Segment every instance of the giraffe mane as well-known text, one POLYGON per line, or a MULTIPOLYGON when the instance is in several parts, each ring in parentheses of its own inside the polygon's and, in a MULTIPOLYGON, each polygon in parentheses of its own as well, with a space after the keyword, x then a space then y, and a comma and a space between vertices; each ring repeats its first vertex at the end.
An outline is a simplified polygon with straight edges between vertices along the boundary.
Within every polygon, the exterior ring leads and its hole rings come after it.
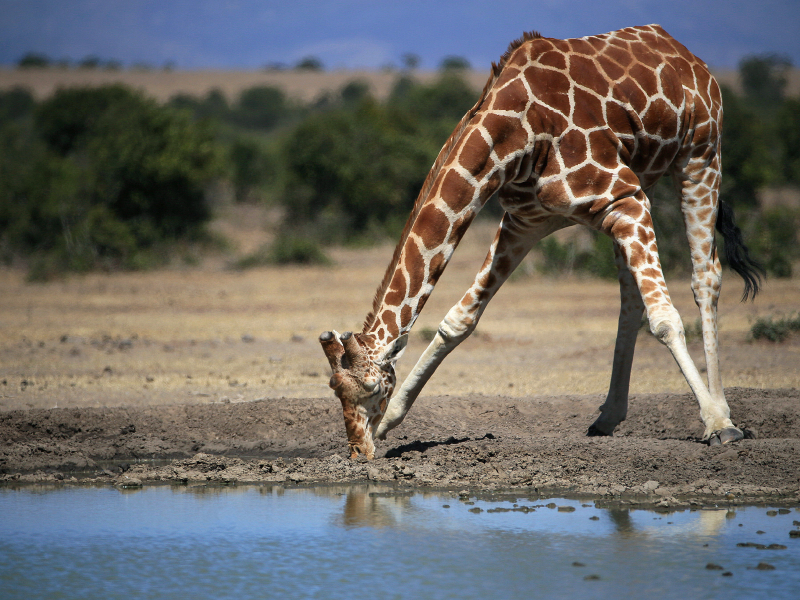
POLYGON ((440 151, 424 182, 420 192, 416 199, 412 210, 407 220, 400 238, 383 278, 374 296, 372 308, 366 318, 361 332, 366 334, 375 323, 378 315, 377 313, 385 296, 401 257, 402 250, 409 236, 414 223, 443 165, 458 142, 468 123, 475 115, 488 95, 489 91, 499 76, 511 56, 521 45, 530 40, 543 37, 537 32, 533 31, 523 33, 522 37, 512 42, 497 64, 493 62, 490 75, 477 102, 462 118, 440 151))

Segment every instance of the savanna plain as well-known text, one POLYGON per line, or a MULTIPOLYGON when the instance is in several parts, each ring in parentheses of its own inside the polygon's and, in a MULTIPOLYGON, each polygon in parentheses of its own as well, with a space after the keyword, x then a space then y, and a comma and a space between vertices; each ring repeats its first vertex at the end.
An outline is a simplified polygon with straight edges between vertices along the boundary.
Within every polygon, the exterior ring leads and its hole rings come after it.
MULTIPOLYGON (((223 256, 199 264, 148 272, 75 275, 47 283, 27 283, 22 271, 0 270, 0 480, 8 483, 85 481, 125 486, 163 482, 188 484, 385 482, 400 487, 499 489, 521 488, 673 506, 701 503, 800 502, 800 336, 794 335, 780 343, 752 339, 750 328, 758 318, 792 314, 800 304, 798 279, 769 279, 754 303, 740 303, 741 281, 726 271, 719 311, 722 373, 734 423, 749 430, 748 439, 718 448, 703 444, 699 409, 669 352, 645 330, 640 333, 633 367, 629 415, 611 438, 588 438, 585 431, 597 416, 610 376, 619 303, 617 282, 572 276, 549 278, 526 263, 490 304, 475 333, 445 360, 405 420, 379 447, 374 461, 348 459, 341 407, 327 385, 330 372, 316 337, 324 330, 359 331, 393 248, 389 243, 377 247, 333 249, 331 265, 232 270, 223 256)), ((408 350, 399 365, 399 379, 408 373, 449 307, 461 298, 482 261, 496 225, 484 220, 471 228, 414 328, 408 350)), ((244 254, 265 242, 267 215, 251 206, 231 206, 215 224, 244 254)), ((690 327, 697 316, 687 276, 667 278, 673 301, 690 327)), ((689 349, 699 367, 703 364, 702 341, 689 335, 689 349)))

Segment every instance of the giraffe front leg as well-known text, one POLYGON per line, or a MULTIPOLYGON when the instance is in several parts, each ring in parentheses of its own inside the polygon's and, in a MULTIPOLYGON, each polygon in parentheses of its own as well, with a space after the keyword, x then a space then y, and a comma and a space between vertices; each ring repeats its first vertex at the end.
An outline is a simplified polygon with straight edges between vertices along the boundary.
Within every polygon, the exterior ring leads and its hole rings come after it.
POLYGON ((630 377, 635 347, 644 307, 635 281, 628 268, 623 254, 618 245, 614 243, 615 260, 618 270, 621 301, 611 380, 606 400, 600 408, 601 414, 587 431, 587 436, 611 436, 617 425, 626 419, 630 377))
POLYGON ((447 355, 473 332, 489 301, 530 250, 534 244, 547 235, 572 223, 559 217, 525 223, 506 212, 482 267, 472 284, 459 303, 452 307, 440 324, 435 336, 401 386, 389 402, 383 418, 376 431, 377 439, 385 439, 388 432, 402 422, 424 386, 447 355))
POLYGON ((717 439, 724 443, 743 438, 742 432, 733 426, 725 399, 713 398, 687 350, 682 320, 672 303, 665 283, 659 259, 649 208, 649 202, 643 192, 639 191, 636 195, 620 200, 604 224, 604 229, 610 233, 619 247, 639 290, 646 310, 650 328, 655 337, 668 347, 696 398, 700 407, 700 416, 705 426, 704 439, 717 439))

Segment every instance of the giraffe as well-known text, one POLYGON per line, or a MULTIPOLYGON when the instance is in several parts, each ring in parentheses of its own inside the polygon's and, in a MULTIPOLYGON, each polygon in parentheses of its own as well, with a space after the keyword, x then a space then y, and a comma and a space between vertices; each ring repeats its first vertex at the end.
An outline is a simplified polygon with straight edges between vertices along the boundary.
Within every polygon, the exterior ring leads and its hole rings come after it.
POLYGON ((723 234, 728 263, 745 281, 743 300, 759 291, 761 269, 749 256, 730 208, 720 201, 722 105, 720 91, 707 66, 656 24, 574 39, 550 39, 532 31, 513 43, 493 69, 478 101, 462 119, 441 150, 422 187, 360 333, 325 331, 319 338, 332 370, 330 386, 342 403, 350 455, 374 458, 374 442, 400 423, 440 362, 474 330, 489 301, 535 243, 556 231, 579 223, 613 238, 621 304, 609 392, 587 434, 609 436, 626 417, 631 366, 638 329, 645 311, 651 332, 671 351, 699 405, 705 440, 714 445, 741 440, 744 434, 731 421, 720 378, 716 313, 722 275, 713 229, 723 234), (505 212, 482 267, 465 295, 446 313, 433 339, 395 395, 395 365, 406 347, 408 334, 461 239, 478 211, 495 193, 505 212), (701 315, 708 384, 704 382, 687 350, 682 321, 670 298, 660 264, 647 191, 667 173, 677 186, 691 255, 693 294, 701 315))

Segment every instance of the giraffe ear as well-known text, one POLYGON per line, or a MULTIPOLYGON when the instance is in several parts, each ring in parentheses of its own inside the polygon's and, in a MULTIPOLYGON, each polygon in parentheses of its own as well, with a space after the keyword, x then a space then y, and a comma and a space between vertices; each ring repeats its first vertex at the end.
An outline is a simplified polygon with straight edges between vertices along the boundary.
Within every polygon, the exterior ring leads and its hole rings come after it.
POLYGON ((377 362, 383 367, 393 366, 396 361, 401 357, 408 343, 408 334, 403 334, 393 341, 385 350, 377 362))

